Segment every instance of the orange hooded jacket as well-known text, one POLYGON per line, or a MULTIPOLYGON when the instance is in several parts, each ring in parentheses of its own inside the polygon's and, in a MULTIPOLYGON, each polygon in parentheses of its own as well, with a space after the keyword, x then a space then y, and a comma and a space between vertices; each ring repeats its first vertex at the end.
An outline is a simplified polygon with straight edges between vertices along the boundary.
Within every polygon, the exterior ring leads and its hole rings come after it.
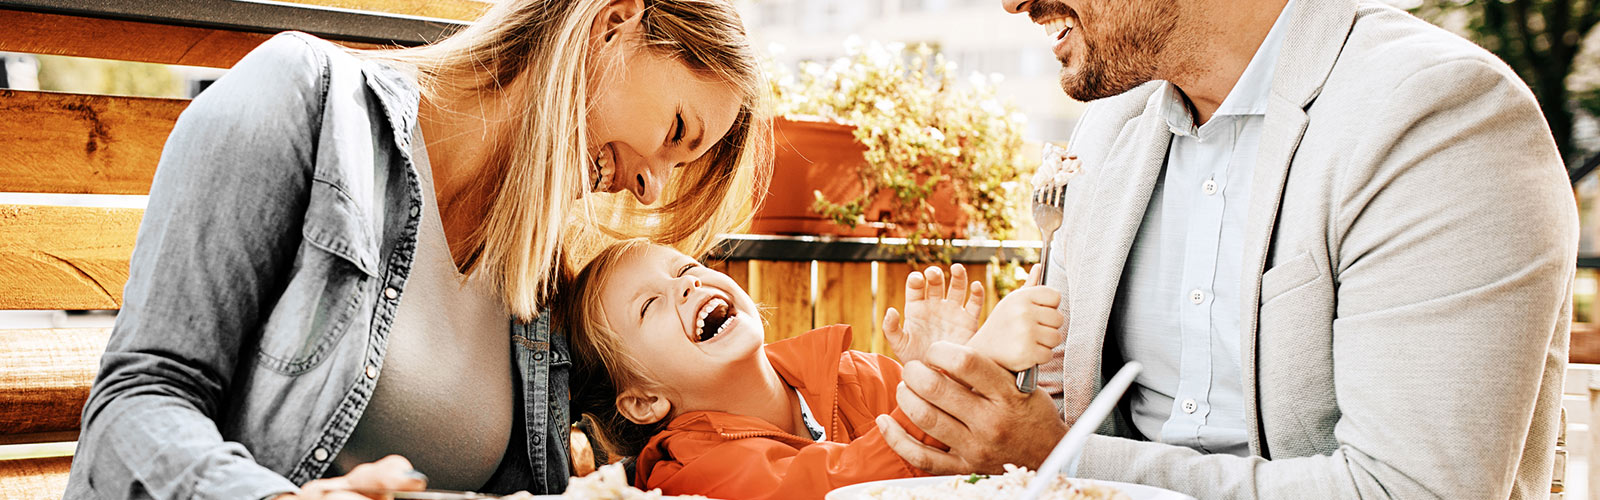
POLYGON ((901 366, 885 356, 848 350, 852 338, 849 325, 834 325, 765 346, 767 356, 782 378, 801 392, 818 423, 826 429, 826 441, 818 442, 790 434, 759 418, 714 411, 692 411, 674 418, 664 430, 653 437, 639 455, 636 483, 646 489, 659 488, 668 495, 700 495, 731 500, 780 498, 791 499, 821 499, 831 489, 862 482, 927 475, 902 460, 886 443, 873 421, 877 415, 889 413, 914 437, 933 446, 944 447, 910 423, 895 402, 895 389, 901 380, 901 366))

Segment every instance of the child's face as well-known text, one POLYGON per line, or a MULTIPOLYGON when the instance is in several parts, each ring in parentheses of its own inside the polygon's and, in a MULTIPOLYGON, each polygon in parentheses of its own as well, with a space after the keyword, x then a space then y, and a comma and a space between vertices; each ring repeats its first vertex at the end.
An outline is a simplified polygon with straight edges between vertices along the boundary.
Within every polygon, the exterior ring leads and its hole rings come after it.
MULTIPOLYGON (((726 368, 738 362, 751 360, 764 343, 764 332, 755 303, 729 276, 700 265, 697 261, 666 247, 648 245, 632 252, 610 271, 601 291, 601 305, 607 326, 620 335, 630 355, 644 364, 652 379, 687 397, 712 394, 725 390, 730 381, 724 377, 726 368)), ((691 406, 697 402, 677 401, 691 406)))

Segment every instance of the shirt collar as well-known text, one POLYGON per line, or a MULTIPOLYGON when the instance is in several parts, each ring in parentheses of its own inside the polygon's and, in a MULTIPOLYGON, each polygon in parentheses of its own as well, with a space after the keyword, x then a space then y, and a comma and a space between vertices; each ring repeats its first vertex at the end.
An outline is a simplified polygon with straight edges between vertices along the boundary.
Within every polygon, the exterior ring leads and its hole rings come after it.
MULTIPOLYGON (((1274 71, 1286 35, 1288 19, 1297 0, 1290 0, 1285 6, 1237 82, 1214 114, 1216 116, 1239 115, 1265 115, 1270 94, 1274 71)), ((1161 92, 1161 114, 1174 134, 1182 136, 1193 135, 1197 132, 1192 114, 1185 98, 1174 84, 1165 83, 1161 92)))

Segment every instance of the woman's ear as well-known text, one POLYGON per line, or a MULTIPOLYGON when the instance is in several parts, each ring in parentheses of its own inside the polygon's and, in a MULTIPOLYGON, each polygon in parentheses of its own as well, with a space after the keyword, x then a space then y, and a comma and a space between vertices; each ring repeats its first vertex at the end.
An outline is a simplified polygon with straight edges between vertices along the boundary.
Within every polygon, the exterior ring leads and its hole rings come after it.
POLYGON ((665 419, 671 412, 671 404, 664 395, 655 392, 638 389, 629 389, 624 391, 617 396, 616 407, 623 416, 635 424, 646 425, 655 423, 665 419))
POLYGON ((628 22, 637 18, 644 8, 644 0, 609 0, 595 21, 591 29, 591 37, 604 45, 608 45, 619 39, 628 22))

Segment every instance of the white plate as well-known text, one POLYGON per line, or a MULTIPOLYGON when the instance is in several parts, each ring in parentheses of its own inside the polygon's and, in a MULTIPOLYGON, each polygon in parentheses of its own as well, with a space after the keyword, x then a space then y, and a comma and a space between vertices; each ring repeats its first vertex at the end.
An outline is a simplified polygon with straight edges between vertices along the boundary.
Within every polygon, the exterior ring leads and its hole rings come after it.
MULTIPOLYGON (((939 476, 876 481, 846 486, 833 490, 826 495, 825 500, 856 500, 863 497, 867 489, 880 486, 910 488, 941 484, 951 479, 970 477, 969 476, 939 476)), ((1191 497, 1183 494, 1160 488, 1136 484, 1108 481, 1074 479, 1074 481, 1087 481, 1096 484, 1110 486, 1120 490, 1133 500, 1195 500, 1191 497)))

